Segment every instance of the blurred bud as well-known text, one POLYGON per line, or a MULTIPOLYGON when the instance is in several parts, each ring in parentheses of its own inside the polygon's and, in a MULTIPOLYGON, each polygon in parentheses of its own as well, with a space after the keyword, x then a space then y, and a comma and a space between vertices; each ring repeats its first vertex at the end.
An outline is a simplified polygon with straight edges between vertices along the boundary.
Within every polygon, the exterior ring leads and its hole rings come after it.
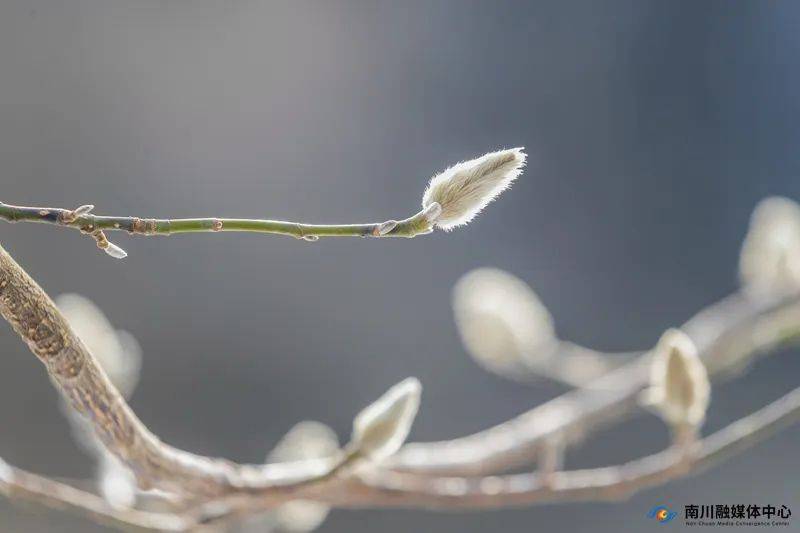
POLYGON ((137 493, 136 480, 132 472, 115 457, 109 453, 103 452, 100 458, 98 474, 97 480, 99 492, 108 503, 115 508, 124 509, 133 507, 136 502, 137 493))
POLYGON ((108 242, 107 245, 102 248, 108 255, 114 258, 119 259, 123 259, 127 257, 128 253, 118 246, 111 242, 108 242))
POLYGON ((0 482, 10 483, 13 479, 14 475, 12 467, 1 458, 0 459, 0 482))
MULTIPOLYGON (((267 458, 268 463, 289 462, 330 457, 339 454, 338 439, 334 431, 326 425, 312 421, 304 421, 295 425, 278 443, 267 458)), ((273 510, 246 519, 240 531, 258 533, 274 530, 293 532, 309 532, 319 527, 325 520, 329 512, 329 506, 320 503, 304 500, 296 500, 284 504, 273 510)))
POLYGON ((651 387, 648 392, 648 402, 656 408, 667 422, 674 427, 684 425, 698 428, 703 423, 710 398, 710 386, 706 369, 699 357, 695 346, 691 339, 680 330, 670 329, 663 334, 654 350, 651 371, 651 387))
POLYGON ((478 363, 492 371, 506 371, 525 366, 543 364, 552 353, 552 345, 556 340, 552 317, 533 291, 525 282, 510 273, 494 268, 479 268, 464 275, 456 284, 453 291, 453 307, 455 321, 462 341, 467 350, 478 363))
POLYGON ((435 220, 438 227, 447 230, 469 222, 488 204, 511 184, 522 171, 526 158, 523 148, 515 148, 486 154, 476 159, 459 163, 432 178, 424 194, 422 204, 425 208, 436 202, 440 204, 442 212, 435 220))
POLYGON ((86 205, 82 205, 72 211, 72 217, 77 218, 89 214, 95 207, 94 205, 88 204, 86 205))
POLYGON ((793 292, 800 289, 800 205, 790 199, 779 197, 772 197, 761 201, 753 212, 748 233, 743 244, 740 257, 740 278, 744 287, 758 292, 787 291, 793 292))
POLYGON ((407 438, 419 407, 421 392, 421 383, 415 378, 408 378, 391 388, 381 397, 363 410, 355 417, 350 445, 354 449, 358 451, 360 455, 368 458, 376 462, 391 456, 400 448, 407 438))
POLYGON ((135 338, 128 332, 115 330, 103 312, 90 300, 77 294, 63 294, 56 299, 56 303, 74 331, 97 360, 112 382, 125 398, 130 397, 138 381, 141 367, 141 350, 135 338))

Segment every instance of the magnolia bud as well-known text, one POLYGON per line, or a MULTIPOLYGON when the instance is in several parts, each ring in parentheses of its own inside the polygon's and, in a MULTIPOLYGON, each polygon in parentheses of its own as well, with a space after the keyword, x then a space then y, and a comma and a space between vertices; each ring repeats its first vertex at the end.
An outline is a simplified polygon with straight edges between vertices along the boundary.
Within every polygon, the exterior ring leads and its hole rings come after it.
POLYGON ((552 344, 556 339, 552 317, 533 291, 525 282, 509 273, 495 268, 480 268, 465 274, 456 284, 453 291, 453 308, 455 321, 464 346, 473 358, 481 365, 492 371, 513 371, 522 366, 543 364, 552 353, 552 344))
POLYGON ((447 230, 469 222, 487 205, 513 182, 522 171, 526 158, 523 148, 515 148, 486 154, 476 159, 459 163, 432 178, 423 196, 422 205, 426 208, 435 202, 441 205, 441 214, 433 219, 438 227, 447 230))
POLYGON ((391 388, 381 397, 358 414, 354 421, 350 447, 355 450, 361 455, 377 462, 395 453, 402 445, 408 436, 410 429, 418 410, 421 393, 421 383, 415 378, 408 378, 391 388))
POLYGON ((750 290, 762 292, 777 291, 795 291, 800 289, 800 206, 790 199, 779 197, 772 197, 761 201, 753 212, 749 230, 743 244, 740 256, 740 278, 744 286, 750 290))
POLYGON ((651 371, 651 387, 648 393, 648 400, 668 423, 675 427, 684 426, 699 427, 704 420, 710 397, 710 386, 706 369, 699 357, 695 346, 691 339, 680 330, 670 329, 663 334, 654 350, 651 371))

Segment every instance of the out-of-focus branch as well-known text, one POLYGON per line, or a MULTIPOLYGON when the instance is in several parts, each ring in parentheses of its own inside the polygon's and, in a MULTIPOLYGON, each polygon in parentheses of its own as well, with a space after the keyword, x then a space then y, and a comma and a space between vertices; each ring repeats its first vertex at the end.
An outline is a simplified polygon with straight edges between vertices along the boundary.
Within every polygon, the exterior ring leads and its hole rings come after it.
POLYGON ((195 526, 197 521, 191 517, 168 513, 159 513, 113 507, 97 495, 62 482, 25 471, 9 465, 0 459, 0 492, 12 501, 17 501, 58 510, 68 511, 85 516, 99 523, 123 529, 134 529, 164 531, 183 531, 195 526))
MULTIPOLYGON (((362 476, 365 486, 358 487, 353 479, 345 482, 348 488, 336 493, 321 494, 320 498, 336 505, 360 507, 373 506, 421 507, 446 509, 461 508, 472 509, 504 507, 550 502, 611 500, 626 498, 640 490, 665 483, 676 478, 697 474, 763 440, 789 425, 800 421, 800 387, 765 407, 733 423, 721 430, 697 442, 687 454, 676 447, 616 466, 550 473, 546 482, 541 475, 535 473, 482 477, 428 477, 396 472, 372 471, 362 476)), ((309 492, 317 492, 320 488, 314 488, 309 492)))
MULTIPOLYGON (((642 356, 581 387, 538 406, 506 422, 472 435, 447 441, 408 444, 390 460, 389 466, 395 470, 431 474, 467 474, 472 475, 494 473, 529 463, 534 458, 539 446, 552 435, 561 435, 569 441, 579 440, 589 432, 620 419, 639 408, 639 396, 649 382, 649 354, 645 352, 642 356)), ((800 296, 755 295, 744 293, 737 293, 701 311, 681 327, 697 345, 701 359, 711 375, 718 375, 728 369, 735 368, 753 354, 766 352, 777 344, 794 340, 800 332, 800 296)))

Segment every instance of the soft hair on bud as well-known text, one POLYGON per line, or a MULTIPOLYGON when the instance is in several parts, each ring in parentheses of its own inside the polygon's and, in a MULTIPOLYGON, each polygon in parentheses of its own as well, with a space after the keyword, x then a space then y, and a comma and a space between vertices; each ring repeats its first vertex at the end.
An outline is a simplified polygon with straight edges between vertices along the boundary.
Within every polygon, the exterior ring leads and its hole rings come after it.
POLYGON ((687 425, 698 428, 703 422, 710 398, 710 387, 707 372, 697 353, 697 349, 691 339, 680 330, 670 329, 664 333, 655 347, 651 369, 651 385, 648 402, 658 409, 663 418, 673 426, 687 425))
POLYGON ((508 272, 494 268, 479 268, 464 275, 455 285, 453 291, 453 309, 455 321, 463 344, 472 357, 481 365, 492 371, 504 373, 533 365, 546 364, 553 343, 556 339, 552 317, 528 284, 508 272))
POLYGON ((358 414, 354 421, 350 447, 355 450, 361 455, 375 461, 379 461, 394 454, 400 448, 407 438, 419 407, 421 392, 421 383, 415 378, 408 378, 391 388, 381 397, 358 414))
POLYGON ((468 223, 488 204, 503 191, 521 174, 526 158, 523 148, 515 148, 486 154, 476 159, 459 163, 432 178, 423 196, 422 204, 424 208, 435 202, 440 203, 442 211, 435 221, 437 226, 446 230, 468 223))
POLYGON ((751 291, 763 292, 776 291, 795 291, 800 289, 800 205, 790 199, 781 197, 771 197, 761 201, 753 212, 748 233, 743 244, 740 257, 740 278, 744 286, 751 291))

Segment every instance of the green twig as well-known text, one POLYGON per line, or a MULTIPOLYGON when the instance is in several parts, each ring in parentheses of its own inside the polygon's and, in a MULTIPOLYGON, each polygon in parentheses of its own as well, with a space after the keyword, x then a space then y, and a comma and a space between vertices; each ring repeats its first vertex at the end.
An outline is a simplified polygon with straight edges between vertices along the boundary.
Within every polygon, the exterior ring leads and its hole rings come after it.
POLYGON ((184 233, 213 232, 253 232, 285 235, 307 240, 315 240, 321 237, 413 237, 431 232, 433 226, 429 216, 430 208, 400 221, 390 220, 378 223, 330 225, 323 225, 264 219, 210 218, 164 219, 132 217, 98 216, 90 213, 92 206, 83 206, 74 210, 60 208, 16 206, 0 203, 0 218, 10 222, 36 222, 74 228, 88 234, 100 231, 124 231, 137 235, 168 235, 184 233))

